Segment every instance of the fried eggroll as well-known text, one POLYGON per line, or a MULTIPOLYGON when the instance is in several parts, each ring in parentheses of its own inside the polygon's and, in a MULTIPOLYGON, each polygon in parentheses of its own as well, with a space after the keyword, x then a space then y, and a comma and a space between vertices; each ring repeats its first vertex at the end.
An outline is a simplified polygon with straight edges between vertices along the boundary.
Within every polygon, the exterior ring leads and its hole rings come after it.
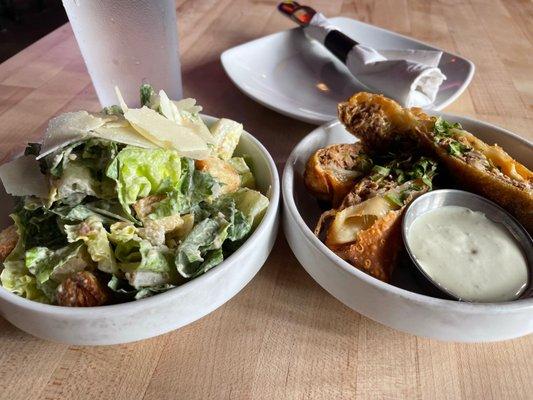
POLYGON ((353 96, 346 102, 338 103, 338 117, 348 131, 361 140, 366 151, 382 153, 391 149, 399 140, 416 141, 416 135, 410 134, 417 129, 425 129, 433 125, 433 120, 418 108, 404 109, 398 103, 383 96, 364 92, 360 92, 353 96))
POLYGON ((339 256, 361 270, 385 282, 389 281, 392 275, 401 246, 400 228, 403 211, 410 202, 430 189, 436 165, 432 160, 422 159, 411 165, 411 170, 404 170, 397 165, 384 167, 376 166, 372 174, 359 182, 346 196, 339 208, 325 212, 317 226, 316 233, 319 235, 327 220, 332 219, 326 231, 325 244, 339 256))
POLYGON ((380 95, 365 93, 358 93, 346 102, 338 105, 339 117, 348 130, 369 146, 382 149, 390 149, 393 142, 399 138, 421 145, 429 154, 439 159, 441 163, 448 171, 450 176, 467 189, 490 199, 498 204, 514 215, 529 231, 533 233, 533 172, 510 156, 498 145, 489 145, 463 129, 459 124, 452 124, 440 118, 428 116, 419 109, 404 109, 397 103, 380 95))
POLYGON ((360 143, 355 143, 351 144, 338 144, 327 146, 316 151, 309 159, 306 166, 304 174, 304 178, 307 189, 316 197, 321 200, 333 205, 333 207, 337 207, 345 196, 359 179, 368 173, 372 167, 372 160, 362 151, 362 147, 360 143))

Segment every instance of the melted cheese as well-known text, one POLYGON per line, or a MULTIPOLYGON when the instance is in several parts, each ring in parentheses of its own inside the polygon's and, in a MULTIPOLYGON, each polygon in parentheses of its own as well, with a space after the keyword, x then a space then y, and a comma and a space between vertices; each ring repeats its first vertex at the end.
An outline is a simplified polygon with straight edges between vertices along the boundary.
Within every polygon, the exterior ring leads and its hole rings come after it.
POLYGON ((491 146, 485 143, 470 133, 466 131, 458 129, 454 129, 452 132, 455 138, 462 138, 473 148, 481 153, 495 166, 500 169, 501 172, 513 179, 521 181, 527 181, 533 179, 533 173, 523 165, 516 161, 510 156, 500 147, 496 145, 491 146))
POLYGON ((355 241, 359 232, 363 231, 371 227, 377 219, 381 218, 394 209, 390 203, 382 197, 373 197, 359 204, 345 208, 336 214, 335 218, 328 231, 328 242, 332 244, 343 244, 355 241))
POLYGON ((495 145, 489 147, 484 153, 486 157, 506 175, 516 180, 523 181, 527 181, 533 179, 533 173, 523 165, 516 161, 504 151, 501 147, 495 145))

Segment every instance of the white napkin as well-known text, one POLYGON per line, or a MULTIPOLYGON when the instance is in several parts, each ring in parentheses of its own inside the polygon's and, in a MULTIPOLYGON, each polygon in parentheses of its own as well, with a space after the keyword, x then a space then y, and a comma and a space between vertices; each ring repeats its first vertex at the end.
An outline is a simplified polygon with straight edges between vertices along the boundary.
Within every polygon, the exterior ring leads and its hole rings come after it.
MULTIPOLYGON (((438 67, 442 52, 426 50, 378 50, 362 45, 355 45, 347 56, 346 65, 352 74, 362 83, 374 91, 394 99, 406 107, 426 107, 431 105, 434 101, 440 86, 446 78, 438 67)), ((339 29, 330 24, 323 14, 316 13, 304 31, 307 35, 323 44, 326 36, 330 31, 339 29)))

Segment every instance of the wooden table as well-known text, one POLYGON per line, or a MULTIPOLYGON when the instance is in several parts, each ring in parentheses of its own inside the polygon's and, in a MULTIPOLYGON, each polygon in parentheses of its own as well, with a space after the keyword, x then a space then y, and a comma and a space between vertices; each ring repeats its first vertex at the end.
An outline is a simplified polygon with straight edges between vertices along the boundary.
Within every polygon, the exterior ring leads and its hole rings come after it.
MULTIPOLYGON (((294 258, 281 232, 273 253, 257 277, 234 299, 208 316, 180 330, 140 343, 108 347, 67 346, 35 339, 0 319, 0 399, 25 399, 312 399, 376 398, 394 399, 527 399, 533 395, 533 336, 495 344, 447 344, 394 331, 359 315, 330 296, 309 277, 294 258)), ((360 0, 354 1, 326 0, 308 2, 330 16, 347 15, 405 34, 467 57, 475 62, 477 71, 470 87, 447 111, 474 116, 501 125, 533 140, 533 117, 533 2, 525 0, 444 0, 432 2, 425 0, 360 0)), ((208 113, 239 120, 265 144, 281 168, 293 146, 314 127, 270 111, 241 94, 225 76, 218 57, 224 49, 292 26, 290 22, 275 11, 275 1, 177 0, 185 94, 196 98, 208 113)), ((96 97, 69 25, 63 26, 0 66, 0 160, 21 149, 26 141, 39 138, 48 119, 59 112, 81 109, 98 110, 96 97)))

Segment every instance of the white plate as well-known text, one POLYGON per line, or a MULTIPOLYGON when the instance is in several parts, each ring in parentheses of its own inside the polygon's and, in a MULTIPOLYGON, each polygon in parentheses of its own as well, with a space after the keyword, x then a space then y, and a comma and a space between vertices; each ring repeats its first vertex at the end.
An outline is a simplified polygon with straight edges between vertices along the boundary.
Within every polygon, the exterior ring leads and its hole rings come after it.
MULTIPOLYGON (((315 129, 295 147, 288 160, 283 175, 282 185, 284 204, 283 221, 285 233, 290 247, 307 272, 327 291, 349 307, 370 318, 383 324, 412 334, 445 340, 467 342, 499 341, 533 333, 533 297, 505 303, 475 304, 441 299, 428 296, 414 278, 409 263, 396 270, 392 285, 382 282, 357 269, 337 256, 324 245, 312 232, 320 214, 320 210, 315 199, 307 192, 303 180, 303 174, 307 160, 314 151, 329 144, 354 142, 354 137, 346 132, 343 126, 336 120, 315 129)), ((465 129, 474 133, 481 139, 489 143, 496 142, 531 169, 533 162, 533 145, 505 130, 489 124, 458 116, 439 114, 448 120, 461 123, 465 129)))
MULTIPOLYGON (((275 165, 267 150, 251 135, 244 131, 236 152, 248 155, 253 160, 255 177, 259 189, 269 197, 270 203, 263 219, 251 236, 237 251, 215 268, 183 285, 152 297, 122 304, 84 308, 70 308, 43 304, 28 300, 11 293, 0 286, 0 314, 14 325, 31 334, 41 338, 65 343, 81 345, 99 345, 125 343, 159 335, 186 325, 212 312, 234 296, 254 277, 266 260, 271 250, 278 231, 278 207, 280 192, 278 173, 275 165)), ((4 206, 0 215, 2 227, 7 226, 12 201, 1 188, 0 201, 4 206)), ((203 117, 208 124, 212 124, 217 119, 210 117, 203 117)))
MULTIPOLYGON (((345 100, 358 91, 369 91, 351 75, 347 68, 319 43, 308 40, 301 29, 297 28, 267 36, 238 46, 225 51, 221 56, 221 61, 226 72, 235 85, 244 93, 265 106, 283 114, 306 122, 320 124, 336 118, 336 109, 339 102, 345 100)), ((329 20, 354 40, 378 49, 417 49, 440 50, 421 42, 393 32, 349 18, 337 17, 329 20)), ((440 89, 432 109, 440 110, 450 104, 466 89, 474 74, 474 64, 466 59, 444 51, 439 67, 447 77, 440 89)))

